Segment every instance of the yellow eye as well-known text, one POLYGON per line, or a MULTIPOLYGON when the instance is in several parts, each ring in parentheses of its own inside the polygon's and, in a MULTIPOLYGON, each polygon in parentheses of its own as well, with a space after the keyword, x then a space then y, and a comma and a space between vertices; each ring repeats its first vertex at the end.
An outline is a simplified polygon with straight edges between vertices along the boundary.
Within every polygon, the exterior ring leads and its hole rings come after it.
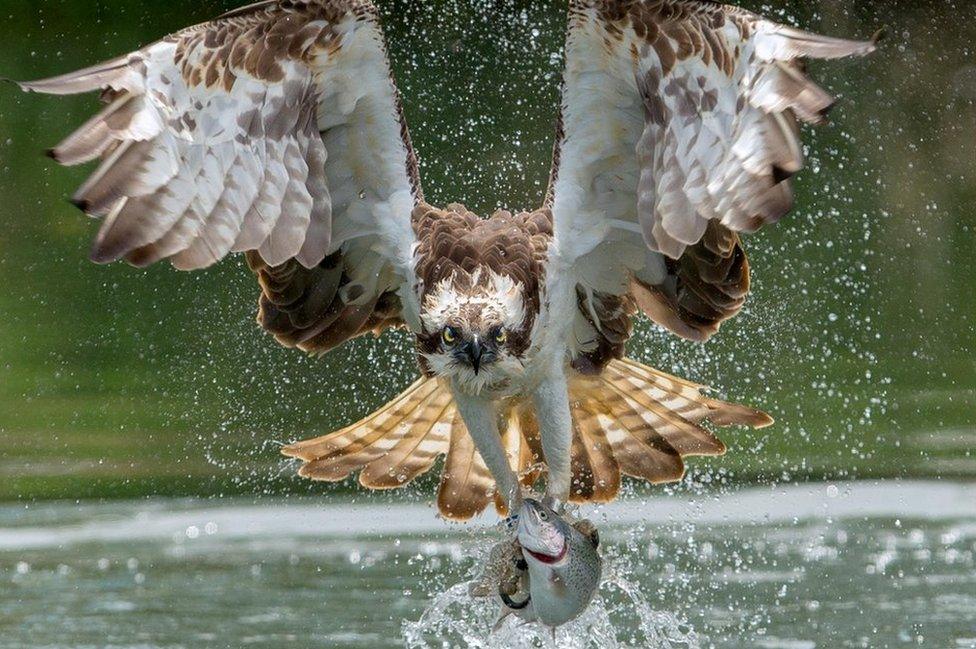
POLYGON ((507 340, 507 332, 503 329, 499 329, 496 333, 494 337, 495 341, 498 345, 504 344, 507 340))
POLYGON ((455 329, 451 327, 448 327, 443 330, 442 337, 444 342, 449 345, 454 344, 457 340, 457 333, 455 329))

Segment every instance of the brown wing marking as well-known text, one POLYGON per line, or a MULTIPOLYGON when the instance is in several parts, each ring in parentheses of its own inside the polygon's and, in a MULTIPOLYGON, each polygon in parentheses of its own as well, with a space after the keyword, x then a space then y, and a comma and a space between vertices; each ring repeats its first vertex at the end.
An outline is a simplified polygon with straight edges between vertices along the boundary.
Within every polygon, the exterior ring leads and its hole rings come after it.
POLYGON ((794 207, 793 177, 805 166, 800 123, 823 124, 834 99, 808 77, 804 59, 828 59, 866 55, 876 50, 877 38, 860 42, 827 37, 785 26, 750 12, 717 2, 686 0, 571 0, 562 96, 548 193, 544 205, 553 211, 554 237, 563 263, 574 271, 589 303, 578 320, 590 320, 585 311, 595 314, 591 327, 578 326, 587 348, 574 361, 581 371, 595 374, 624 348, 617 329, 603 336, 603 310, 626 297, 659 324, 686 338, 701 341, 715 334, 722 322, 740 312, 749 288, 749 266, 736 233, 753 232, 784 217, 794 207))
POLYGON ((639 276, 635 276, 631 285, 632 293, 640 309, 654 321, 687 339, 699 341, 706 340, 716 333, 724 322, 738 314, 745 302, 750 290, 750 266, 739 236, 716 221, 709 222, 702 240, 696 244, 687 248, 678 260, 666 259, 668 279, 659 285, 642 282, 639 276))
POLYGON ((206 268, 233 253, 245 253, 263 289, 259 320, 282 344, 317 353, 327 352, 349 339, 403 324, 401 297, 416 314, 412 269, 403 252, 416 245, 410 211, 423 200, 416 158, 389 63, 378 12, 370 0, 268 0, 234 10, 214 20, 189 27, 114 60, 54 78, 20 84, 24 90, 61 96, 99 90, 106 106, 48 154, 64 166, 101 161, 71 200, 91 216, 105 217, 92 249, 92 259, 102 264, 123 259, 141 268, 168 259, 179 270, 206 268))
POLYGON ((313 353, 324 354, 350 339, 370 333, 378 335, 388 328, 403 326, 400 301, 394 290, 375 295, 364 294, 357 285, 352 287, 344 266, 350 261, 340 253, 332 254, 314 268, 307 269, 294 259, 276 267, 269 266, 257 253, 251 252, 246 255, 251 269, 258 277, 262 292, 259 304, 258 323, 273 335, 278 342, 287 347, 295 347, 313 353))

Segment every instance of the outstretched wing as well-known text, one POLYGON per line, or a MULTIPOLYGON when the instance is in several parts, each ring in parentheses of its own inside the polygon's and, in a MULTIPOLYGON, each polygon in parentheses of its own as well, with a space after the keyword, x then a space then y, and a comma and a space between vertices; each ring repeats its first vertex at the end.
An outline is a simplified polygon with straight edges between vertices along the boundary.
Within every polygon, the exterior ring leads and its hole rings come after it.
POLYGON ((737 233, 754 231, 783 217, 793 205, 790 179, 804 164, 798 121, 820 124, 834 100, 806 76, 801 57, 834 58, 871 53, 875 44, 827 38, 780 25, 743 10, 711 2, 688 0, 571 0, 561 123, 548 202, 554 214, 557 261, 568 273, 550 272, 550 281, 576 284, 560 289, 568 294, 577 287, 581 294, 577 337, 599 365, 609 360, 595 349, 619 348, 613 340, 603 340, 603 324, 618 323, 638 307, 659 324, 688 339, 705 340, 742 307, 749 285, 749 267, 737 233))
POLYGON ((356 335, 402 322, 415 323, 417 306, 410 260, 415 241, 410 214, 422 198, 417 167, 389 66, 377 12, 368 0, 266 0, 182 31, 118 59, 57 78, 20 84, 26 90, 52 94, 73 94, 100 90, 106 107, 49 153, 61 164, 74 165, 100 159, 101 163, 72 199, 87 214, 105 218, 92 250, 92 260, 105 263, 123 259, 140 267, 165 259, 184 271, 208 267, 233 252, 244 252, 263 289, 260 321, 286 345, 323 352, 356 335))

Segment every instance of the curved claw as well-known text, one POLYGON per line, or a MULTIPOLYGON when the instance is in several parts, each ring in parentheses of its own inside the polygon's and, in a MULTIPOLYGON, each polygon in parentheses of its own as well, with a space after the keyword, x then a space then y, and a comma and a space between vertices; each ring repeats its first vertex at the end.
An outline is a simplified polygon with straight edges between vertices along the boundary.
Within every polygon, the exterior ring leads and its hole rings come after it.
POLYGON ((519 516, 518 514, 514 514, 501 521, 505 529, 509 534, 514 535, 517 533, 518 526, 519 516))
POLYGON ((514 610, 521 610, 527 607, 531 601, 531 596, 527 597, 523 602, 517 602, 504 592, 500 592, 499 594, 502 601, 507 608, 514 610))

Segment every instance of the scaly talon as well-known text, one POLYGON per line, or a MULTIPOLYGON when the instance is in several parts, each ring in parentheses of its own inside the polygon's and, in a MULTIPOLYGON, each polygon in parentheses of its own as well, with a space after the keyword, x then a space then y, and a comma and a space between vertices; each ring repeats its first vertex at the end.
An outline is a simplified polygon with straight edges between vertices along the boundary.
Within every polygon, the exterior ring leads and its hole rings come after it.
POLYGON ((566 504, 562 500, 555 496, 551 495, 546 495, 543 500, 543 504, 560 515, 565 514, 566 504))
POLYGON ((508 533, 514 535, 517 533, 519 517, 517 513, 513 515, 508 517, 503 520, 502 523, 508 533))

